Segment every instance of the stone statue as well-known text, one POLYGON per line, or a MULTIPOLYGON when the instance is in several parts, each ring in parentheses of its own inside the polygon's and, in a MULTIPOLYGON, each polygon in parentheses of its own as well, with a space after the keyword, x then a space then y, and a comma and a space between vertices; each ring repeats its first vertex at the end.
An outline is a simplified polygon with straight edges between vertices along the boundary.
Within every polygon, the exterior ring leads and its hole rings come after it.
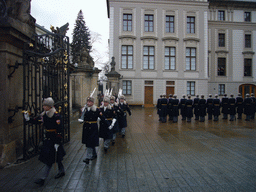
POLYGON ((51 26, 50 28, 53 33, 58 34, 63 36, 67 36, 66 35, 67 30, 69 30, 68 25, 69 27, 69 23, 66 23, 66 24, 59 28, 59 26, 58 28, 57 26, 55 30, 54 26, 51 26))
POLYGON ((115 67, 116 63, 115 61, 115 57, 112 57, 112 60, 110 64, 111 66, 111 71, 115 71, 115 67))
POLYGON ((84 47, 81 52, 80 59, 80 61, 82 66, 87 66, 91 68, 95 67, 94 66, 93 58, 92 58, 85 47, 84 47))

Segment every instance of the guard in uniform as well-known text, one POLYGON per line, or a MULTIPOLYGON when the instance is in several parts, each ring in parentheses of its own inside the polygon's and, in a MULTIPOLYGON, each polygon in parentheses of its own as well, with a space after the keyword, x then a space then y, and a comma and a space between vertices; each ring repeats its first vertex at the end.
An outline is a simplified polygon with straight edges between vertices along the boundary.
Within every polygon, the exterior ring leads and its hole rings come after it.
POLYGON ((252 94, 251 92, 252 106, 252 112, 251 119, 254 119, 255 118, 256 108, 256 99, 253 92, 252 94))
POLYGON ((185 108, 186 114, 187 122, 191 122, 191 118, 193 117, 193 102, 190 95, 188 95, 188 98, 185 103, 185 108))
POLYGON ((252 110, 255 110, 253 109, 252 108, 252 99, 251 99, 249 94, 246 94, 246 98, 244 100, 244 114, 246 115, 246 119, 244 120, 249 121, 250 121, 250 117, 252 116, 252 110))
MULTIPOLYGON (((118 104, 114 101, 116 100, 115 96, 111 96, 110 99, 110 104, 114 111, 115 111, 116 117, 116 121, 117 119, 117 117, 120 113, 120 110, 118 108, 118 104)), ((116 138, 116 134, 119 130, 119 126, 118 121, 115 122, 117 123, 115 123, 113 128, 112 131, 113 132, 112 145, 116 144, 115 143, 116 138)))
POLYGON ((204 95, 201 95, 201 99, 199 101, 199 110, 200 122, 204 122, 205 121, 206 111, 206 100, 204 99, 204 95))
POLYGON ((228 100, 227 94, 224 94, 224 96, 221 101, 222 112, 223 114, 223 119, 227 119, 228 118, 229 108, 229 102, 228 104, 229 98, 228 100))
POLYGON ((177 99, 177 95, 174 95, 172 101, 171 100, 172 104, 171 102, 172 107, 173 117, 173 123, 177 123, 179 114, 179 99, 177 99))
POLYGON ((213 101, 213 111, 214 121, 218 121, 218 118, 220 114, 220 99, 218 98, 218 94, 215 94, 215 97, 213 101))
POLYGON ((236 99, 236 103, 238 118, 236 119, 242 119, 243 110, 244 106, 243 101, 244 101, 240 93, 238 93, 238 97, 236 99))
POLYGON ((97 158, 96 147, 99 146, 99 137, 97 121, 99 117, 102 123, 104 123, 104 122, 109 126, 110 126, 108 122, 100 111, 94 104, 94 98, 90 96, 90 97, 87 98, 87 103, 85 107, 83 108, 81 117, 77 120, 81 123, 85 123, 83 124, 82 139, 82 143, 86 145, 87 149, 86 152, 86 156, 84 160, 83 161, 87 164, 89 164, 89 161, 97 158))
POLYGON ((235 120, 236 110, 236 104, 235 106, 236 101, 233 94, 231 94, 229 100, 229 107, 230 121, 234 121, 235 120))
POLYGON ((167 105, 168 101, 165 94, 164 96, 163 94, 163 98, 161 100, 160 104, 161 114, 161 118, 160 116, 162 123, 166 123, 167 119, 167 111, 168 113, 167 109, 167 105))
POLYGON ((161 121, 161 103, 162 95, 160 95, 160 97, 157 101, 157 113, 159 117, 159 121, 161 121))
POLYGON ((169 117, 169 121, 173 120, 172 107, 171 103, 172 103, 173 96, 174 95, 170 94, 168 100, 167 108, 168 110, 169 117))
POLYGON ((186 96, 185 95, 181 96, 184 97, 180 99, 180 101, 179 106, 182 117, 182 120, 186 120, 186 113, 185 108, 186 96))
POLYGON ((36 180, 35 183, 41 186, 44 185, 45 180, 49 174, 50 171, 53 163, 57 162, 58 164, 58 168, 59 172, 58 173, 55 177, 55 179, 57 179, 64 176, 65 174, 64 165, 63 167, 62 160, 66 153, 65 152, 62 143, 62 138, 63 126, 61 117, 54 107, 54 100, 50 97, 47 98, 43 100, 43 107, 44 111, 37 117, 29 119, 31 118, 25 112, 24 115, 25 119, 30 123, 39 124, 43 123, 45 134, 45 135, 42 148, 39 156, 39 160, 43 162, 46 166, 44 167, 43 172, 41 178, 36 180))
POLYGON ((99 136, 99 137, 104 139, 104 150, 106 153, 109 148, 110 143, 113 138, 113 134, 112 130, 116 122, 116 114, 114 108, 111 107, 110 102, 110 98, 106 96, 105 96, 103 100, 104 104, 101 106, 100 107, 100 111, 106 119, 104 120, 108 121, 108 124, 105 123, 100 121, 99 136), (108 126, 109 125, 111 126, 108 126))
POLYGON ((125 98, 122 94, 119 98, 120 103, 119 101, 118 107, 120 111, 119 115, 118 113, 118 118, 119 128, 121 132, 122 138, 126 137, 125 136, 126 129, 127 125, 127 111, 130 116, 131 116, 131 112, 128 104, 125 100, 125 98))
POLYGON ((199 108, 198 104, 200 99, 199 100, 199 95, 196 95, 196 98, 194 98, 193 107, 194 108, 195 120, 199 120, 199 108))
POLYGON ((208 120, 212 120, 213 110, 213 99, 211 94, 209 94, 209 98, 207 100, 207 104, 206 104, 208 116, 208 120))

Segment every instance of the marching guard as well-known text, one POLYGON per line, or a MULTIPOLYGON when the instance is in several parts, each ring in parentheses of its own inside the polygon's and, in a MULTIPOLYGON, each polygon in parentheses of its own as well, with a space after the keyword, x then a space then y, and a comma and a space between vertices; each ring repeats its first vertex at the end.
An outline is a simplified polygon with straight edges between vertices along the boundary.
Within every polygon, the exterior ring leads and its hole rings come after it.
POLYGON ((231 94, 229 100, 228 99, 229 105, 229 111, 230 117, 230 121, 234 121, 235 120, 236 110, 236 104, 235 106, 236 101, 233 94, 231 94))
POLYGON ((177 123, 179 114, 179 99, 177 99, 177 95, 174 95, 172 101, 171 100, 172 104, 171 102, 173 117, 173 123, 177 123))
MULTIPOLYGON (((111 96, 110 99, 110 104, 111 106, 115 112, 116 116, 116 120, 117 120, 117 116, 120 114, 120 110, 118 110, 118 104, 114 101, 116 100, 115 96, 111 96)), ((115 143, 116 138, 116 134, 119 130, 119 128, 118 121, 115 122, 117 123, 115 123, 113 128, 112 131, 113 132, 112 145, 116 144, 115 143)))
POLYGON ((184 97, 180 99, 179 107, 181 112, 182 118, 182 120, 186 120, 186 113, 185 109, 186 95, 185 97, 184 93, 182 97, 184 97))
POLYGON ((125 97, 122 95, 120 95, 119 98, 119 102, 118 107, 120 111, 120 113, 118 114, 118 118, 119 128, 123 139, 125 136, 125 135, 127 124, 127 111, 130 116, 131 116, 131 112, 128 104, 125 100, 125 97))
POLYGON ((245 121, 250 121, 250 117, 251 117, 253 113, 251 112, 255 109, 252 109, 252 99, 251 99, 249 94, 246 94, 246 97, 244 101, 244 113, 246 116, 246 117, 245 121))
POLYGON ((193 107, 194 108, 195 120, 199 120, 199 105, 198 105, 200 98, 199 100, 199 95, 196 95, 196 98, 194 98, 193 107))
POLYGON ((24 118, 30 123, 39 124, 43 123, 45 134, 44 138, 43 143, 39 157, 39 160, 45 164, 41 178, 36 180, 35 183, 41 186, 44 185, 45 180, 48 176, 52 167, 52 164, 56 162, 58 163, 58 173, 55 177, 55 179, 57 179, 64 176, 65 172, 64 167, 62 163, 63 158, 66 154, 62 144, 62 138, 63 127, 62 120, 60 115, 56 110, 54 106, 54 100, 50 97, 47 98, 43 100, 43 108, 44 110, 38 117, 32 118, 29 117, 28 113, 24 113, 24 118))
POLYGON ((209 94, 209 98, 207 99, 207 103, 206 104, 208 116, 208 120, 212 120, 213 110, 213 101, 212 94, 209 94))
POLYGON ((236 105, 238 117, 237 119, 242 119, 242 115, 244 110, 244 103, 243 105, 244 100, 239 92, 238 95, 236 98, 236 105))
POLYGON ((200 122, 204 122, 205 121, 206 111, 206 100, 204 99, 204 95, 201 95, 201 99, 199 101, 199 112, 200 122))
POLYGON ((167 119, 166 121, 167 117, 167 107, 168 99, 167 101, 166 96, 164 93, 162 100, 161 98, 160 105, 161 113, 159 114, 161 114, 160 118, 162 122, 162 123, 166 123, 167 119))
POLYGON ((223 119, 227 119, 228 117, 229 109, 229 105, 228 100, 229 100, 226 93, 225 95, 224 93, 224 96, 221 101, 222 112, 223 114, 223 119))
POLYGON ((193 100, 192 102, 191 97, 192 96, 188 95, 188 98, 185 102, 185 108, 186 114, 187 122, 191 122, 191 118, 193 117, 193 100))
POLYGON ((214 121, 218 121, 218 120, 220 113, 220 99, 218 98, 218 94, 216 94, 214 99, 213 102, 213 111, 214 121))
POLYGON ((169 121, 173 120, 172 108, 172 104, 171 104, 173 99, 173 95, 171 94, 170 94, 168 99, 167 110, 168 108, 169 121))
POLYGON ((161 121, 161 103, 162 95, 160 95, 160 97, 157 101, 157 113, 159 117, 159 121, 161 121))

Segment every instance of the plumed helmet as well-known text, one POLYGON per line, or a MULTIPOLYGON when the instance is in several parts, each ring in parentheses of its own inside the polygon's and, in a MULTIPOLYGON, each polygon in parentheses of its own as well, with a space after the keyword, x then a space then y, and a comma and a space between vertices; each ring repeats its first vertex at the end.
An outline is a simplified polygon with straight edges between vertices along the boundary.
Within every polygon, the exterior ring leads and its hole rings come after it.
POLYGON ((115 96, 111 96, 110 99, 111 100, 115 100, 115 96))
POLYGON ((106 102, 110 103, 110 98, 108 97, 104 97, 103 101, 106 102))
POLYGON ((43 105, 45 106, 48 106, 53 107, 54 105, 54 101, 51 97, 47 97, 49 98, 45 98, 43 101, 43 105))
POLYGON ((87 101, 90 101, 94 103, 94 98, 92 97, 87 97, 87 101))
POLYGON ((125 99, 125 97, 126 96, 122 95, 118 98, 121 99, 125 99))

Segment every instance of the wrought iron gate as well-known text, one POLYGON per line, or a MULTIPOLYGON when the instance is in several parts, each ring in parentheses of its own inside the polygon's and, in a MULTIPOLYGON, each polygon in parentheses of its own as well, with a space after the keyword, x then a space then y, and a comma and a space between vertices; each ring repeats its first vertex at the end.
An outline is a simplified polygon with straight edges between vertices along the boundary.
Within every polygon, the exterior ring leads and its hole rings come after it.
MULTIPOLYGON (((23 109, 31 112, 32 115, 38 115, 43 111, 42 106, 43 98, 52 97, 55 102, 55 108, 61 115, 64 128, 63 136, 64 134, 64 142, 68 142, 70 139, 70 125, 69 94, 69 41, 68 37, 58 34, 51 33, 53 34, 35 36, 31 41, 31 43, 24 48, 23 59, 23 70, 24 75, 23 82, 24 89, 23 94, 23 109)), ((42 125, 35 125, 24 121, 23 146, 23 158, 27 159, 37 154, 43 138, 43 129, 42 125)))

